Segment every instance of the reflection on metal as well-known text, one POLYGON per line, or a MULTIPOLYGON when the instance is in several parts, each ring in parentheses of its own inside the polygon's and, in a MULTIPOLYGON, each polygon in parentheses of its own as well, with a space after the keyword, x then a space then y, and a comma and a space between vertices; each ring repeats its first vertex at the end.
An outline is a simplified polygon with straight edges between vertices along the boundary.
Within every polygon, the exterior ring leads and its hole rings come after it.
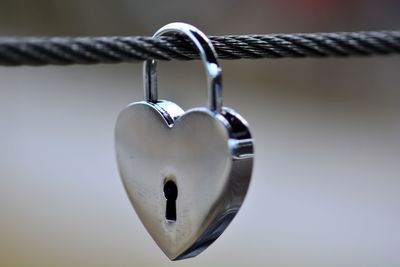
POLYGON ((231 109, 222 107, 221 71, 213 47, 205 35, 192 26, 180 23, 174 23, 164 27, 157 32, 156 36, 168 33, 183 33, 191 39, 199 49, 209 77, 209 107, 191 109, 185 112, 178 106, 170 101, 158 100, 157 93, 155 61, 146 61, 145 66, 145 93, 146 101, 132 103, 121 112, 116 123, 115 140, 118 166, 124 185, 135 210, 147 230, 166 255, 172 260, 184 259, 198 255, 222 234, 242 205, 250 183, 253 163, 253 141, 246 121, 231 109))

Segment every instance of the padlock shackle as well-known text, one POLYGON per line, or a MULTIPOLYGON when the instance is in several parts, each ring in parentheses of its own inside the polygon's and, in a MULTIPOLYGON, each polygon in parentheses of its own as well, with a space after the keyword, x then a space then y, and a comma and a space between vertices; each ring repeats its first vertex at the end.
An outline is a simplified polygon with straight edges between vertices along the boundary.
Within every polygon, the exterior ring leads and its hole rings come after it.
MULTIPOLYGON (((207 74, 208 86, 208 106, 210 110, 215 112, 220 113, 222 109, 222 71, 218 62, 215 50, 209 38, 202 32, 195 27, 185 23, 174 22, 166 25, 158 30, 152 37, 156 38, 169 33, 182 34, 188 37, 194 44, 198 50, 207 74)), ((157 77, 157 73, 156 69, 157 65, 157 61, 153 59, 144 61, 144 87, 145 99, 150 102, 157 102, 158 98, 157 77)))

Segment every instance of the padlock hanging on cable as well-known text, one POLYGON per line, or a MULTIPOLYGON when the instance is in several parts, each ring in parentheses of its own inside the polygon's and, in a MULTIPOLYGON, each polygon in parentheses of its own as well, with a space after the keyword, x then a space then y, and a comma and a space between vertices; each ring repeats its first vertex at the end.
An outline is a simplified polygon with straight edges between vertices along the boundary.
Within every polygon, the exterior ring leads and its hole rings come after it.
POLYGON ((215 50, 207 36, 193 26, 182 23, 171 23, 161 28, 153 37, 157 37, 167 34, 185 34, 198 49, 206 69, 208 80, 208 107, 196 108, 184 111, 177 105, 170 101, 158 99, 157 91, 156 60, 148 60, 144 63, 145 101, 132 103, 121 112, 117 120, 115 134, 115 142, 118 166, 121 177, 132 204, 144 226, 161 249, 172 261, 197 256, 220 236, 235 216, 242 205, 250 183, 253 165, 253 140, 246 121, 236 112, 222 105, 222 77, 215 50))

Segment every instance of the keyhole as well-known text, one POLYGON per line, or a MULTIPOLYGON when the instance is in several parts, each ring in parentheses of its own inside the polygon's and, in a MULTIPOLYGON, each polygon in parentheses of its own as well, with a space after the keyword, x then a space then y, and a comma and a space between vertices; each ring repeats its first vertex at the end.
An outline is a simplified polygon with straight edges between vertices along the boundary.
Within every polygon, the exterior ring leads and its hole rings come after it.
POLYGON ((171 181, 166 182, 164 186, 164 194, 167 201, 166 204, 166 211, 165 216, 167 221, 170 222, 175 222, 177 217, 176 212, 176 200, 178 195, 178 191, 176 183, 174 181, 170 180, 171 181))

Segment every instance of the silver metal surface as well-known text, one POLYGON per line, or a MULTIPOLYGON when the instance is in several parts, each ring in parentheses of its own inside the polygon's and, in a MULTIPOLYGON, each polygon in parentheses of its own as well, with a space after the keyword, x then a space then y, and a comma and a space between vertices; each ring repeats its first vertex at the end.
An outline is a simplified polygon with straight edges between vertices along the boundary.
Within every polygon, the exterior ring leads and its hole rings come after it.
MULTIPOLYGON (((220 236, 235 216, 243 202, 249 186, 253 164, 253 141, 246 121, 232 110, 218 105, 222 103, 213 94, 210 108, 195 108, 185 112, 177 105, 169 101, 157 99, 155 79, 155 62, 146 62, 145 68, 147 80, 146 85, 149 90, 146 95, 147 101, 132 103, 121 112, 117 120, 115 134, 115 142, 118 166, 123 183, 133 206, 146 229, 166 255, 172 260, 184 259, 198 255, 220 236), (173 188, 167 194, 165 186, 173 183, 173 188), (172 200, 166 195, 175 193, 172 200), (215 103, 215 109, 211 109, 215 103)), ((176 25, 178 31, 189 29, 191 38, 205 38, 205 40, 195 42, 201 51, 205 51, 212 47, 207 38, 192 26, 177 24, 172 24, 162 28, 158 33, 173 32, 176 25)), ((221 96, 221 75, 215 55, 213 61, 217 67, 217 79, 211 78, 211 91, 221 96)), ((201 52, 206 65, 211 64, 210 57, 207 53, 201 52)))
POLYGON ((230 122, 226 117, 234 113, 224 109, 225 116, 214 113, 205 108, 189 110, 185 113, 176 105, 168 101, 162 101, 155 104, 148 102, 141 102, 132 104, 122 111, 118 119, 116 129, 116 146, 118 165, 123 182, 130 199, 139 217, 150 234, 167 256, 172 260, 181 259, 197 255, 215 240, 225 229, 238 211, 244 199, 249 185, 253 162, 253 151, 252 140, 245 122, 232 115, 230 122), (166 201, 163 190, 164 183, 171 179, 177 184, 178 192, 176 203, 177 221, 171 223, 166 220, 166 201))
MULTIPOLYGON (((211 111, 221 112, 223 104, 222 101, 222 71, 219 65, 216 52, 211 42, 206 35, 192 25, 177 22, 168 24, 158 30, 153 36, 155 38, 163 35, 180 33, 186 35, 194 44, 198 50, 207 74, 208 84, 208 105, 211 111)), ((156 102, 158 98, 157 79, 156 70, 157 64, 157 60, 147 60, 144 64, 145 97, 146 100, 150 102, 156 102)))

